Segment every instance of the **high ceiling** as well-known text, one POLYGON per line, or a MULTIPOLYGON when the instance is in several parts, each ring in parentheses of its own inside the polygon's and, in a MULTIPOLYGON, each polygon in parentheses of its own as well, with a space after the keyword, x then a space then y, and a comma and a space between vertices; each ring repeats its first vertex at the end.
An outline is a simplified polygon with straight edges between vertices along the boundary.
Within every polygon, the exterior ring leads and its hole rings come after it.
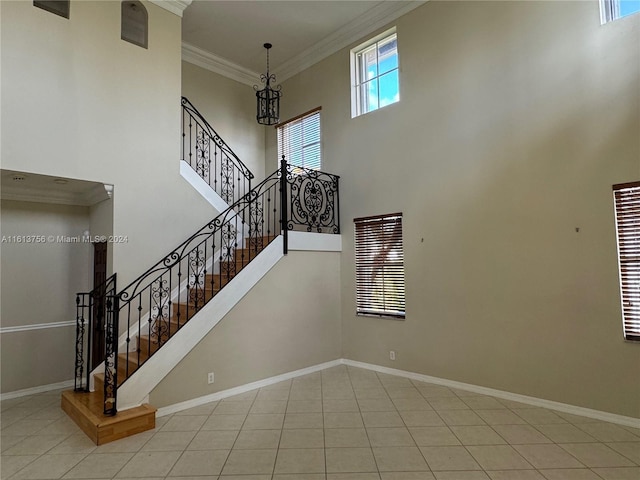
POLYGON ((357 39, 351 34, 362 35, 379 27, 424 2, 387 0, 281 1, 227 1, 195 0, 183 13, 183 42, 252 72, 264 72, 266 59, 263 44, 268 42, 273 44, 270 54, 271 71, 277 74, 279 69, 291 70, 291 65, 319 49, 326 55, 329 49, 336 50, 357 39))
POLYGON ((29 173, 7 170, 0 170, 0 199, 5 200, 12 200, 71 205, 89 206, 110 198, 113 186, 95 182, 29 173))

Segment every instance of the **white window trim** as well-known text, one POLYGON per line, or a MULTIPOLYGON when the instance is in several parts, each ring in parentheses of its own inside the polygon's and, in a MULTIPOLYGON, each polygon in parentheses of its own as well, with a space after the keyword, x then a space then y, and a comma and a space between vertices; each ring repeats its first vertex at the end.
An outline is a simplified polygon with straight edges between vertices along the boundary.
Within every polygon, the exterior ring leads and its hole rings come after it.
POLYGON ((402 320, 406 318, 406 286, 402 213, 378 215, 354 219, 354 243, 356 286, 356 315, 362 316, 402 320), (391 278, 401 282, 402 287, 402 302, 388 301, 383 299, 390 293, 385 286, 377 293, 383 297, 382 303, 374 294, 376 290, 372 283, 373 279, 368 271, 375 266, 379 266, 384 275, 386 267, 390 270, 391 278), (394 230, 390 235, 384 234, 379 225, 394 225, 394 230), (393 250, 399 251, 400 260, 390 260, 387 255, 393 250), (393 306, 404 307, 403 309, 392 309, 393 306), (394 244, 394 240, 399 241, 399 247, 394 244), (395 230, 397 226, 401 227, 398 233, 395 230))
MULTIPOLYGON (((354 118, 372 112, 359 112, 358 91, 357 85, 358 73, 358 63, 356 59, 358 53, 375 43, 393 34, 397 34, 396 28, 395 26, 371 38, 365 42, 358 45, 350 50, 350 61, 351 83, 351 117, 354 118)), ((398 72, 400 71, 399 58, 399 53, 398 56, 398 72)), ((375 111, 384 107, 378 107, 375 111)))
POLYGON ((278 160, 281 161, 281 155, 285 154, 285 160, 292 165, 313 170, 322 170, 323 162, 322 154, 323 150, 321 116, 322 107, 320 106, 311 110, 285 121, 275 125, 277 138, 277 142, 278 160), (289 148, 281 145, 282 133, 281 134, 282 129, 287 128, 292 124, 296 122, 302 122, 306 119, 316 115, 318 116, 318 129, 320 138, 317 144, 319 148, 319 153, 320 155, 318 169, 307 166, 302 166, 292 163, 285 152, 288 152, 289 148))
POLYGON ((632 15, 640 13, 640 11, 632 12, 632 13, 621 16, 620 11, 620 2, 623 0, 599 0, 600 10, 600 17, 601 25, 632 15))

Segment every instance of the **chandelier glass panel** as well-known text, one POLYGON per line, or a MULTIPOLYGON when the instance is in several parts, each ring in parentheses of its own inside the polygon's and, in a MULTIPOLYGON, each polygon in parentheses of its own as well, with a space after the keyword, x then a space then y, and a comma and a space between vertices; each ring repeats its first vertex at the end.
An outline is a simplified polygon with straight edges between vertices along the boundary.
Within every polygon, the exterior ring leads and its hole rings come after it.
POLYGON ((269 69, 269 50, 272 46, 269 42, 263 45, 267 52, 267 67, 266 74, 261 74, 260 79, 264 86, 261 90, 258 85, 253 85, 256 91, 257 103, 257 112, 256 119, 259 124, 268 125, 276 125, 279 121, 279 105, 281 94, 281 85, 272 87, 271 82, 275 83, 276 79, 275 74, 270 74, 269 69))

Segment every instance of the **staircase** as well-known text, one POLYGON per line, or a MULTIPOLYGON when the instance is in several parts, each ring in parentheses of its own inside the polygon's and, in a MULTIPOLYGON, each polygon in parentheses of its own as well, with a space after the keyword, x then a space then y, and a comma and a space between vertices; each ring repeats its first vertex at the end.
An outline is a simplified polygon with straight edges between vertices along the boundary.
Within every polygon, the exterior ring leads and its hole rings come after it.
MULTIPOLYGON (((230 206, 179 245, 126 287, 118 291, 113 276, 109 288, 101 286, 90 292, 77 295, 76 385, 74 391, 63 392, 62 408, 97 445, 155 428, 155 408, 143 403, 118 413, 117 406, 118 390, 137 387, 140 383, 126 384, 144 365, 147 373, 160 354, 160 350, 186 327, 192 330, 189 322, 277 237, 283 235, 283 253, 287 254, 287 231, 303 230, 321 233, 339 233, 338 198, 338 176, 291 166, 283 158, 279 169, 251 189, 252 175, 190 103, 183 97, 183 159, 189 158, 191 166, 230 206), (104 317, 105 345, 99 352, 91 351, 93 317, 104 317), (100 355, 104 362, 91 372, 85 366, 96 364, 95 355, 100 355)), ((151 387, 143 392, 134 392, 141 398, 149 394, 151 387)), ((189 351, 181 351, 181 358, 172 360, 177 364, 189 351)))

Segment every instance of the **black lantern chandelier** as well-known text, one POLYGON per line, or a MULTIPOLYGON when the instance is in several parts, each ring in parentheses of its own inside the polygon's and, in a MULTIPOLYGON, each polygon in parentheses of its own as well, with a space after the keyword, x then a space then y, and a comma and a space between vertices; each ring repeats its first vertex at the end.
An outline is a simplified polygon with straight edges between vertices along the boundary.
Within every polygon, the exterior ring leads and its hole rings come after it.
POLYGON ((279 103, 281 95, 281 86, 271 87, 271 81, 276 82, 276 75, 269 73, 269 49, 273 46, 269 43, 265 43, 264 47, 267 51, 267 73, 260 76, 260 81, 264 84, 264 88, 260 90, 258 85, 253 85, 256 91, 257 103, 257 112, 256 119, 259 124, 268 125, 273 125, 279 123, 279 103))

